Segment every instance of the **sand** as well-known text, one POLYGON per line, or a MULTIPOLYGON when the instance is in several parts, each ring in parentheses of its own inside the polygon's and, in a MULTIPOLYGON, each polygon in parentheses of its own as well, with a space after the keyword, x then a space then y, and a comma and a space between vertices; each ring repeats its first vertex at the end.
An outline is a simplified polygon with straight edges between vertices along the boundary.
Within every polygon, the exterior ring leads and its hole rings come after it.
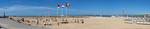
POLYGON ((48 28, 42 27, 44 28, 40 27, 30 26, 23 24, 18 23, 6 18, 0 18, 0 26, 4 28, 0 28, 1 29, 50 29, 52 28, 48 28))
POLYGON ((58 26, 59 25, 54 25, 53 24, 52 29, 150 29, 150 25, 142 25, 134 24, 130 24, 124 23, 123 19, 119 18, 111 17, 96 17, 98 18, 93 18, 85 19, 85 23, 83 24, 73 23, 65 24, 61 24, 58 26))
MULTIPOLYGON (((60 22, 62 21, 60 21, 56 22, 56 24, 49 25, 51 26, 47 28, 56 29, 150 29, 150 25, 145 25, 133 24, 124 23, 127 22, 123 20, 127 18, 123 17, 84 17, 84 23, 72 23, 68 22, 70 23, 64 24, 62 24, 60 22), (57 23, 59 23, 60 23, 59 25, 57 23)), ((44 20, 46 20, 41 18, 42 17, 36 17, 41 19, 41 21, 44 20)), ((74 21, 70 19, 67 21, 71 21, 71 22, 74 21)), ((50 18, 52 19, 51 16, 50 18)), ((60 20, 62 19, 57 19, 60 20)), ((45 27, 44 25, 43 27, 45 27)), ((31 18, 32 18, 32 17, 31 16, 31 18)), ((83 18, 82 17, 82 19, 83 19, 83 18)), ((30 20, 30 19, 29 18, 29 20, 30 20)), ((42 22, 42 24, 43 24, 43 23, 42 22)))

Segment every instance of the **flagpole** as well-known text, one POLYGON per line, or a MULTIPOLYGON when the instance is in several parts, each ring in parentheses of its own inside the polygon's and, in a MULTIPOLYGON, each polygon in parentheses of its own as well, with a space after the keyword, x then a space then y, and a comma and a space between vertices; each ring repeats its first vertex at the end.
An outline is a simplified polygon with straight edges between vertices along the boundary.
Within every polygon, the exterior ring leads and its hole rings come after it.
POLYGON ((122 16, 123 14, 123 18, 125 13, 124 9, 121 11, 123 11, 122 14, 123 12, 122 16))
POLYGON ((58 9, 57 7, 56 15, 58 18, 58 9))
POLYGON ((67 3, 66 1, 66 7, 68 11, 68 14, 66 15, 70 16, 70 12, 71 4, 69 1, 69 0, 68 1, 67 3))
POLYGON ((100 9, 101 14, 100 14, 102 18, 103 14, 103 9, 100 9))
POLYGON ((50 16, 50 10, 48 10, 48 16, 50 16))
MULTIPOLYGON (((67 12, 68 8, 67 7, 65 7, 66 9, 66 17, 67 19, 68 11, 67 12)), ((66 6, 66 2, 65 1, 65 6, 66 6)))
POLYGON ((66 19, 68 15, 69 17, 69 9, 68 2, 69 1, 65 2, 65 7, 66 5, 65 9, 66 7, 66 19))
POLYGON ((144 16, 145 19, 147 14, 148 16, 147 11, 149 10, 145 9, 144 7, 144 10, 146 10, 144 16))
POLYGON ((66 14, 66 19, 69 15, 70 10, 69 12, 70 8, 69 10, 70 7, 70 3, 69 0, 65 2, 66 14))
POLYGON ((66 12, 65 16, 66 14, 66 19, 68 15, 68 10, 67 12, 68 8, 66 7, 65 6, 66 9, 65 14, 66 12))
POLYGON ((99 11, 97 10, 99 10, 99 9, 96 10, 96 14, 95 14, 97 18, 98 14, 99 11))
POLYGON ((71 13, 69 8, 67 8, 68 10, 68 16, 70 16, 70 12, 71 13))
POLYGON ((59 7, 57 7, 57 12, 56 10, 57 13, 56 20, 58 20, 59 13, 59 9, 58 11, 59 7))
MULTIPOLYGON (((65 15, 67 19, 68 11, 67 12, 68 8, 67 7, 64 8, 66 8, 65 15)), ((66 2, 65 5, 66 6, 66 2)))
MULTIPOLYGON (((57 17, 56 18, 57 21, 59 19, 59 16, 62 16, 59 13, 62 13, 58 11, 61 11, 60 7, 61 8, 61 5, 60 2, 57 2, 57 17), (60 9, 60 10, 59 10, 60 9)), ((59 25, 59 24, 56 24, 59 25)))
POLYGON ((124 8, 123 11, 123 15, 126 15, 124 17, 128 18, 128 15, 126 11, 126 8, 124 8))
POLYGON ((3 9, 4 11, 4 16, 2 17, 5 17, 5 9, 3 9))
POLYGON ((60 16, 62 21, 64 21, 63 16, 65 15, 63 13, 65 12, 63 11, 65 7, 63 3, 61 3, 60 10, 60 16))
POLYGON ((3 9, 4 13, 4 17, 3 15, 4 19, 6 16, 6 12, 7 8, 5 8, 3 9))
POLYGON ((63 16, 63 8, 61 8, 61 16, 63 16))

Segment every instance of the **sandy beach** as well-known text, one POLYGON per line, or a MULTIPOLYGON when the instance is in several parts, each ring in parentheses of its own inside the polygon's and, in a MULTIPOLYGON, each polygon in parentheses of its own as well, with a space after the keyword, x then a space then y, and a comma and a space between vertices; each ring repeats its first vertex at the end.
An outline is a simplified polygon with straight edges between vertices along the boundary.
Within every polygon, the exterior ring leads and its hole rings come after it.
POLYGON ((125 22, 125 17, 70 17, 66 18, 64 17, 65 20, 68 20, 66 21, 62 21, 64 20, 62 18, 56 19, 58 17, 23 17, 19 18, 21 17, 12 17, 17 19, 13 19, 15 20, 13 21, 18 20, 16 21, 20 20, 21 20, 21 18, 24 18, 23 20, 25 21, 20 21, 22 22, 18 21, 22 24, 23 24, 31 26, 44 27, 54 29, 150 29, 150 25, 144 25, 138 24, 132 23, 134 24, 125 23, 126 21, 125 22))
POLYGON ((150 29, 150 25, 142 25, 134 24, 130 24, 124 23, 123 18, 122 20, 119 18, 112 18, 108 17, 104 18, 99 17, 101 18, 95 18, 85 19, 85 23, 83 24, 72 23, 70 24, 62 24, 58 26, 57 25, 53 25, 52 28, 53 29, 150 29))

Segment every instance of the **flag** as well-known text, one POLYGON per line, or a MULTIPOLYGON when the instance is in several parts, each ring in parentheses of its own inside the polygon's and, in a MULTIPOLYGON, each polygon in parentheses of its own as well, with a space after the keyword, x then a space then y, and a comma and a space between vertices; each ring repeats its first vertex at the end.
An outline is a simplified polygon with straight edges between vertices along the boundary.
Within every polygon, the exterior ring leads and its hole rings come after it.
POLYGON ((57 3, 57 8, 70 8, 71 4, 67 2, 65 4, 63 3, 57 3))
POLYGON ((61 3, 57 3, 57 8, 61 8, 61 3))
POLYGON ((70 8, 71 4, 68 2, 66 2, 65 5, 67 8, 70 8))
POLYGON ((63 3, 61 6, 61 8, 65 8, 66 7, 63 3))

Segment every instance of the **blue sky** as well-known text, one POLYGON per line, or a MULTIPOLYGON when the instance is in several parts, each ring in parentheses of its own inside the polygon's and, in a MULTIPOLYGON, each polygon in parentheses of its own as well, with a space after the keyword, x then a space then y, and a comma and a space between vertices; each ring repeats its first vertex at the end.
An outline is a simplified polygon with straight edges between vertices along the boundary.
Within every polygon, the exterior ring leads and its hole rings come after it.
MULTIPOLYGON (((131 15, 135 15, 140 14, 150 13, 150 0, 69 0, 71 3, 71 8, 72 6, 71 11, 71 15, 102 15, 100 14, 107 15, 123 15, 122 11, 125 9, 127 14, 131 15)), ((68 0, 0 0, 0 13, 1 17, 3 14, 3 10, 6 10, 6 14, 9 16, 45 16, 49 15, 54 16, 56 15, 56 8, 57 8, 56 6, 57 2, 64 2, 68 0), (5 9, 6 7, 7 9, 7 10, 5 9)), ((65 11, 67 9, 64 9, 64 13, 65 11)))

